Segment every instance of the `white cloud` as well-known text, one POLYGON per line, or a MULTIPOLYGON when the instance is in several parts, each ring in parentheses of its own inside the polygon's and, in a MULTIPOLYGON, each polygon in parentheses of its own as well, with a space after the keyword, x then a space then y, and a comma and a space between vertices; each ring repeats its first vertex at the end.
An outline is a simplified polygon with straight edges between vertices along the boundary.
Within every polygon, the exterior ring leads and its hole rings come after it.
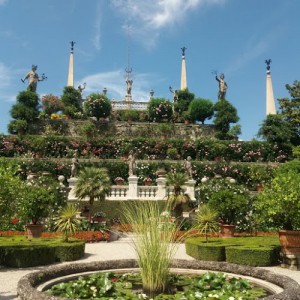
POLYGON ((199 9, 202 5, 222 4, 227 0, 153 0, 149 1, 131 0, 127 0, 126 5, 123 0, 112 0, 112 4, 115 10, 125 16, 126 22, 132 25, 132 34, 143 40, 146 45, 150 46, 154 46, 160 30, 171 26, 180 25, 187 17, 190 12, 199 9))
POLYGON ((3 5, 7 3, 9 1, 7 0, 0 0, 0 5, 3 5))
MULTIPOLYGON (((104 73, 99 73, 87 76, 78 81, 75 86, 79 85, 81 83, 86 82, 86 88, 84 91, 85 96, 92 93, 97 92, 102 92, 103 88, 106 87, 108 91, 108 97, 120 101, 124 99, 126 92, 126 82, 125 75, 123 70, 117 70, 113 71, 104 73)), ((157 75, 151 74, 133 74, 133 81, 132 96, 134 101, 145 101, 149 99, 149 93, 152 87, 158 79, 157 75)))
POLYGON ((11 79, 12 78, 11 74, 12 74, 11 70, 2 63, 0 61, 0 87, 1 89, 6 88, 10 85, 11 79))
POLYGON ((96 13, 96 17, 94 26, 95 30, 95 34, 92 41, 94 46, 97 50, 100 50, 101 48, 101 29, 102 15, 102 11, 101 7, 100 2, 97 4, 96 13))

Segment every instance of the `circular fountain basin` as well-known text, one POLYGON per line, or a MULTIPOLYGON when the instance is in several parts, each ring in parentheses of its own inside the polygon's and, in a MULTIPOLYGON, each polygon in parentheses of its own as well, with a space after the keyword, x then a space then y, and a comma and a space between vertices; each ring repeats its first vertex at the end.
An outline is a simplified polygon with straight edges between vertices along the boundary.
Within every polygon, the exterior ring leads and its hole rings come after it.
MULTIPOLYGON (((81 275, 85 275, 101 271, 127 272, 134 270, 138 270, 137 260, 110 260, 112 261, 84 263, 75 263, 63 265, 47 267, 39 271, 28 274, 20 279, 17 289, 20 299, 27 300, 50 300, 61 299, 63 298, 46 295, 43 291, 60 282, 74 279, 81 275)), ((178 273, 197 274, 209 271, 216 272, 223 272, 235 277, 245 277, 253 283, 266 289, 271 295, 263 298, 267 300, 276 299, 299 299, 300 291, 300 287, 298 283, 287 276, 279 275, 267 270, 251 267, 222 262, 194 261, 184 260, 173 260, 171 271, 178 273)))

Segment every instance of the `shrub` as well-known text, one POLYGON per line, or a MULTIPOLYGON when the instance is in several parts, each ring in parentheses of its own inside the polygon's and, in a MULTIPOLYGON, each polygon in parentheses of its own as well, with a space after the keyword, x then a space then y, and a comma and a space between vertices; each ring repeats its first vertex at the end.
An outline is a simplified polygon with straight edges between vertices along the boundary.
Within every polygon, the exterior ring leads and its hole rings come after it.
POLYGON ((150 120, 155 122, 159 122, 163 120, 171 120, 173 111, 172 110, 172 106, 170 102, 169 101, 162 98, 158 98, 156 99, 151 99, 148 106, 149 118, 150 120))
POLYGON ((112 109, 111 103, 109 99, 103 94, 93 93, 87 97, 84 103, 84 110, 87 115, 87 116, 94 117, 98 120, 101 118, 106 118, 110 116, 112 109))
POLYGON ((49 95, 44 95, 42 98, 42 108, 45 113, 50 116, 52 114, 56 113, 61 110, 63 109, 63 103, 58 97, 51 94, 47 94, 49 95))

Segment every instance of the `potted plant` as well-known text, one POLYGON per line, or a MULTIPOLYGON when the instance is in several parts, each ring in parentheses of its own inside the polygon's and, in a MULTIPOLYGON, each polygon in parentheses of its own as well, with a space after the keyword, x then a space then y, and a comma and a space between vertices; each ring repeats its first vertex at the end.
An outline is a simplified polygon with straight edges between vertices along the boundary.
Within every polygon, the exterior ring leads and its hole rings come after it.
POLYGON ((150 177, 146 177, 145 179, 144 177, 143 183, 144 181, 144 185, 149 186, 151 186, 152 182, 152 179, 150 177))
POLYGON ((51 206, 55 200, 55 194, 50 191, 45 187, 35 184, 33 185, 28 185, 24 186, 24 195, 18 206, 18 210, 23 219, 27 224, 27 229, 28 237, 31 238, 40 237, 42 232, 43 226, 42 221, 49 215, 51 206))
POLYGON ((248 192, 246 188, 237 184, 222 178, 218 179, 214 179, 203 181, 199 188, 199 201, 203 203, 207 203, 209 207, 217 211, 220 221, 220 236, 225 237, 233 236, 234 231, 237 224, 244 221, 249 211, 250 199, 248 192))
POLYGON ((123 185, 125 180, 121 177, 119 176, 115 178, 114 181, 116 184, 117 185, 123 185))
POLYGON ((295 170, 286 168, 284 171, 280 167, 275 177, 272 180, 269 185, 266 185, 263 191, 258 195, 258 200, 255 204, 256 209, 261 223, 266 223, 270 226, 279 228, 279 237, 281 244, 283 254, 300 254, 300 177, 300 173, 295 170))
POLYGON ((93 217, 92 220, 94 222, 101 222, 105 221, 106 213, 105 213, 101 211, 97 211, 99 212, 95 212, 93 217))

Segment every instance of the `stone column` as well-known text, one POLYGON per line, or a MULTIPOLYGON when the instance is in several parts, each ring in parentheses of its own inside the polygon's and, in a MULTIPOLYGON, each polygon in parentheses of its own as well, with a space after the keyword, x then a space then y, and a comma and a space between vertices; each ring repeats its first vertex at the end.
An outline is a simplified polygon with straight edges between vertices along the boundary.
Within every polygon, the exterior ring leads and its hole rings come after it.
POLYGON ((127 197, 128 200, 137 200, 138 198, 138 177, 134 175, 128 178, 128 183, 129 185, 127 197))
POLYGON ((164 177, 159 177, 159 179, 158 177, 156 181, 157 183, 158 188, 157 190, 157 194, 156 196, 157 200, 167 200, 166 195, 167 197, 166 186, 166 178, 164 177))
POLYGON ((266 84, 266 115, 272 114, 276 114, 276 110, 274 96, 272 83, 271 74, 271 73, 268 69, 267 73, 266 84))

